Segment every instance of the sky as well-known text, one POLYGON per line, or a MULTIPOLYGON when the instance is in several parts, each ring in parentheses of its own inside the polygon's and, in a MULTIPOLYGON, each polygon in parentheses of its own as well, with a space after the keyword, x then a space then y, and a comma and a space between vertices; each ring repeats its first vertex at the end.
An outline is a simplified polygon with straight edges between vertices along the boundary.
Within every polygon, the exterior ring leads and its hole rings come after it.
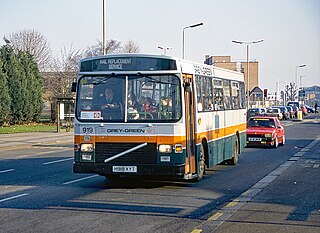
MULTIPOLYGON (((249 45, 249 60, 255 60, 259 62, 259 85, 261 89, 267 88, 270 92, 275 91, 278 82, 280 91, 286 85, 297 80, 302 82, 302 86, 320 85, 320 0, 107 0, 107 40, 113 39, 123 43, 133 40, 140 46, 140 52, 148 54, 160 54, 164 52, 157 46, 173 48, 167 51, 167 55, 178 57, 182 57, 182 29, 187 26, 202 22, 203 26, 185 29, 185 59, 196 62, 203 63, 205 55, 229 55, 233 61, 246 61, 246 46, 232 43, 232 40, 249 42, 264 39, 262 43, 249 45), (301 69, 296 67, 303 64, 307 65, 301 69)), ((34 29, 44 35, 50 44, 55 56, 60 56, 62 48, 84 49, 102 40, 102 0, 0 0, 0 46, 4 44, 3 36, 25 29, 34 29)))

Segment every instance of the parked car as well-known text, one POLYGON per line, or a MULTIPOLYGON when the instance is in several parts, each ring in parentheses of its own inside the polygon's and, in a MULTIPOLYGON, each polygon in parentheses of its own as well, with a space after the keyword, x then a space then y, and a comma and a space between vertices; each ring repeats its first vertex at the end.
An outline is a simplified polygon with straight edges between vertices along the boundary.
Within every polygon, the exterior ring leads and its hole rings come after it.
POLYGON ((303 116, 306 116, 308 112, 306 107, 303 105, 302 105, 297 101, 289 101, 287 104, 288 106, 297 107, 298 109, 295 114, 296 118, 298 114, 297 111, 302 111, 303 116))
POLYGON ((289 113, 291 119, 295 117, 294 111, 292 106, 286 106, 287 110, 289 113))
POLYGON ((286 120, 290 118, 290 114, 287 109, 286 107, 282 106, 277 106, 272 108, 279 108, 283 116, 282 120, 283 119, 286 120))
POLYGON ((303 116, 306 116, 308 113, 307 108, 303 105, 301 105, 300 108, 301 112, 302 110, 303 116))
POLYGON ((276 117, 280 120, 284 119, 283 118, 283 116, 280 109, 278 108, 268 108, 266 114, 266 116, 275 117, 276 117))
POLYGON ((295 117, 299 116, 298 115, 299 108, 296 106, 292 106, 292 109, 293 107, 295 117))
POLYGON ((262 117, 251 117, 248 122, 247 125, 246 133, 247 141, 247 146, 272 146, 276 148, 280 145, 284 145, 285 143, 285 130, 280 120, 276 117, 260 116, 262 117))
POLYGON ((296 107, 300 108, 300 103, 297 101, 289 101, 287 104, 287 106, 296 106, 296 107))
POLYGON ((249 108, 247 114, 247 118, 249 119, 250 117, 257 116, 264 116, 266 113, 266 109, 264 108, 249 108))
POLYGON ((311 107, 307 105, 304 106, 307 108, 307 112, 310 113, 315 113, 315 108, 311 107))

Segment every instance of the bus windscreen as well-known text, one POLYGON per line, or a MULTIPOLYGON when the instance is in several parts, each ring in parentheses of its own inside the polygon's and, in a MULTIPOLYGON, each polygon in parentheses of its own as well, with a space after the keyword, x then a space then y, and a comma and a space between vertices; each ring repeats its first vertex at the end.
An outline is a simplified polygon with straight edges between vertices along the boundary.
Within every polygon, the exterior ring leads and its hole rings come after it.
POLYGON ((179 120, 182 114, 181 93, 180 82, 178 77, 174 75, 152 75, 146 76, 140 75, 120 76, 84 76, 79 81, 79 85, 77 103, 77 119, 81 121, 128 122, 175 122, 179 120))

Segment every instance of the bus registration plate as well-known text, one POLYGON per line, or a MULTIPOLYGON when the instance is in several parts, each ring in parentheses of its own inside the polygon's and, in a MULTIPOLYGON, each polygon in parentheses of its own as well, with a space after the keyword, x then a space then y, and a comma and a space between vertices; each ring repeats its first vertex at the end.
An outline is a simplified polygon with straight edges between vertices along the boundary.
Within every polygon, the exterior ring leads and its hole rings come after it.
POLYGON ((121 172, 132 173, 136 173, 137 171, 137 166, 113 166, 112 169, 113 172, 121 172))

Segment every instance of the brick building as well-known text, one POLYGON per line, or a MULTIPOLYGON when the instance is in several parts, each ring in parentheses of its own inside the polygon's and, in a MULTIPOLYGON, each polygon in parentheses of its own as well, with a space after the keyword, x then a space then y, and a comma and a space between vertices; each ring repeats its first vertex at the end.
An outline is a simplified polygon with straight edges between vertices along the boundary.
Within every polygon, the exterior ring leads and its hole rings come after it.
MULTIPOLYGON (((244 73, 245 85, 247 90, 247 76, 248 78, 247 71, 247 62, 232 62, 231 60, 231 56, 212 56, 206 55, 204 64, 212 65, 223 68, 241 72, 244 73)), ((258 62, 256 61, 249 61, 249 89, 251 92, 254 88, 258 86, 258 62)))

